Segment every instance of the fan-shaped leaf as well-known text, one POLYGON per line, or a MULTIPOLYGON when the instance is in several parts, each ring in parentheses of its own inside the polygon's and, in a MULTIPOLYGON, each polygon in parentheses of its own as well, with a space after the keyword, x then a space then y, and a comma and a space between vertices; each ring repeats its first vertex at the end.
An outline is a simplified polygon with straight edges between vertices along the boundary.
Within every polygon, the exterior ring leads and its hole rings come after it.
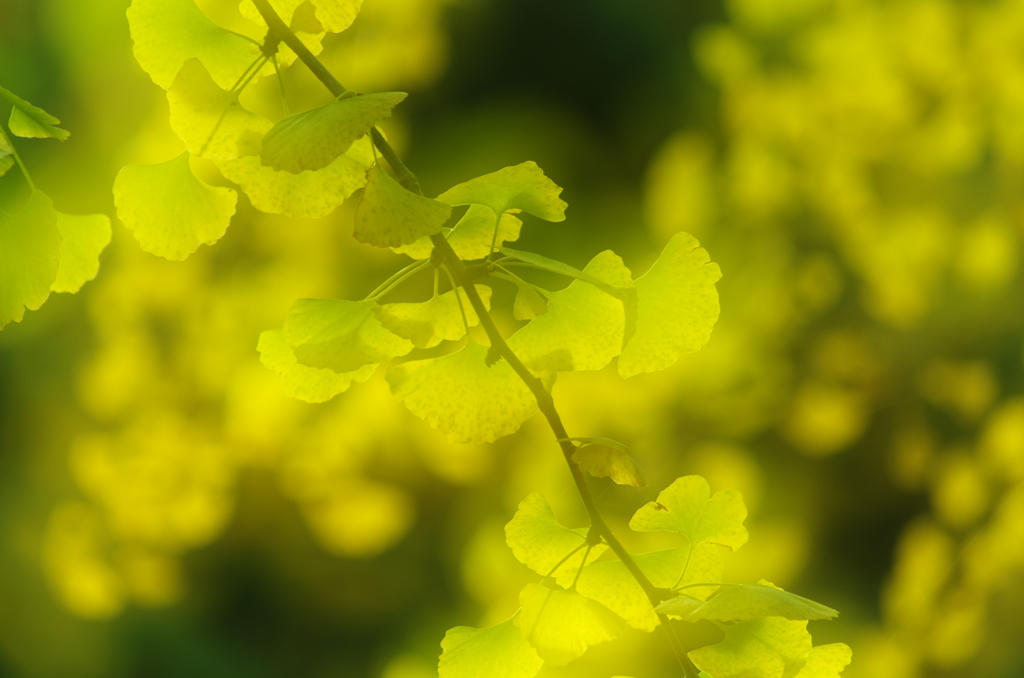
POLYGON ((647 480, 641 468, 625 446, 617 445, 609 445, 602 442, 586 442, 577 448, 572 455, 572 460, 585 472, 596 477, 609 477, 615 483, 641 488, 647 486, 647 480))
POLYGON ((749 536, 743 524, 747 511, 740 494, 733 490, 718 491, 712 498, 708 482, 701 476, 685 476, 678 479, 659 494, 657 501, 648 503, 637 510, 630 522, 630 528, 639 531, 670 531, 679 533, 687 538, 691 546, 707 543, 718 544, 735 550, 744 544, 749 536))
POLYGON ((794 678, 839 678, 841 672, 852 661, 852 652, 848 645, 841 643, 813 647, 807 658, 806 664, 794 678))
POLYGON ((511 209, 517 209, 549 221, 562 221, 567 204, 558 197, 562 189, 552 182, 534 162, 529 161, 518 165, 504 168, 495 172, 481 176, 458 185, 438 196, 438 200, 449 205, 481 205, 490 208, 494 215, 501 214, 511 209))
MULTIPOLYGON (((418 348, 430 348, 437 345, 442 341, 454 341, 462 338, 465 334, 465 326, 455 289, 420 303, 400 303, 386 304, 377 308, 377 316, 382 325, 393 333, 410 341, 418 348)), ((463 289, 459 288, 458 292, 469 326, 476 326, 479 320, 463 289)), ((484 285, 474 285, 486 308, 490 309, 491 288, 484 285)))
MULTIPOLYGON (((459 258, 465 261, 484 258, 490 254, 492 241, 494 237, 495 217, 488 208, 477 205, 471 205, 464 215, 452 229, 441 229, 449 243, 459 258)), ((522 223, 511 211, 502 215, 495 245, 499 248, 503 242, 516 240, 519 236, 522 223)), ((433 246, 429 236, 423 236, 411 244, 393 248, 395 252, 407 255, 414 259, 423 259, 430 256, 433 246)))
POLYGON ((443 651, 440 658, 438 668, 439 678, 532 678, 540 669, 544 662, 510 619, 493 627, 481 629, 462 626, 453 628, 448 631, 441 643, 443 651))
POLYGON ((793 620, 818 620, 831 619, 839 615, 836 610, 762 582, 758 585, 725 586, 707 601, 695 609, 684 611, 680 608, 679 598, 667 600, 658 607, 658 611, 667 614, 677 614, 689 621, 704 619, 723 622, 744 621, 762 617, 775 616, 793 620))
MULTIPOLYGON (((513 307, 513 318, 520 320, 531 320, 548 312, 548 301, 536 287, 517 277, 515 278, 507 278, 517 285, 517 292, 513 307)), ((519 352, 513 347, 513 351, 519 352)))
POLYGON ((714 283, 722 276, 718 264, 710 263, 708 254, 690 234, 680 232, 669 241, 659 258, 648 272, 636 280, 637 310, 635 333, 630 337, 618 360, 618 372, 624 377, 665 369, 676 361, 681 354, 696 351, 707 342, 719 314, 718 294, 714 283))
MULTIPOLYGON (((569 529, 558 522, 546 500, 538 493, 532 493, 521 502, 515 515, 505 527, 506 542, 519 561, 539 574, 546 576, 571 553, 586 544, 587 528, 569 529)), ((561 564, 560 571, 564 572, 579 566, 583 558, 582 552, 561 564)), ((595 544, 589 553, 587 562, 592 562, 606 551, 607 545, 595 544)))
POLYGON ((272 126, 269 120, 245 110, 239 105, 237 94, 226 91, 218 86, 198 59, 188 59, 181 68, 167 92, 170 111, 170 123, 173 130, 185 143, 190 153, 196 156, 227 160, 259 153, 262 138, 272 126))
POLYGON ((281 120, 267 133, 262 144, 261 161, 275 169, 298 173, 305 170, 317 170, 327 166, 350 148, 353 142, 362 137, 378 123, 390 117, 392 108, 406 98, 407 94, 398 92, 387 92, 336 99, 325 105, 281 120))
POLYGON ((615 297, 626 300, 632 295, 634 285, 631 278, 627 281, 617 274, 610 277, 616 284, 601 279, 562 262, 531 252, 516 250, 502 246, 501 252, 518 260, 532 265, 537 268, 575 279, 587 282, 615 297))
MULTIPOLYGON (((293 16, 296 9, 306 0, 269 0, 269 3, 276 13, 286 25, 291 25, 293 16)), ((242 0, 239 5, 239 12, 246 18, 264 27, 267 25, 252 0, 242 0)))
POLYGON ((536 584, 529 584, 520 593, 521 612, 515 619, 515 624, 520 627, 524 636, 544 661, 553 666, 562 666, 584 654, 588 647, 614 639, 625 625, 620 618, 602 605, 571 590, 555 590, 536 584))
POLYGON ((281 329, 275 329, 261 332, 257 348, 264 366, 276 372, 281 378, 285 393, 289 396, 310 403, 319 403, 328 401, 336 395, 347 390, 352 383, 367 381, 379 366, 375 364, 366 365, 352 372, 340 374, 327 369, 315 368, 299 364, 281 329))
POLYGON ((58 212, 56 222, 63 239, 61 244, 59 268, 55 279, 51 286, 51 291, 77 293, 84 283, 95 278, 99 268, 99 255, 111 240, 111 227, 109 218, 103 214, 83 215, 68 215, 58 212))
POLYGON ((440 232, 442 224, 450 217, 451 208, 443 203, 412 193, 403 187, 377 164, 368 169, 366 187, 356 209, 353 235, 358 241, 381 247, 395 247, 413 242, 423 236, 429 236, 440 232))
POLYGON ((130 165, 123 168, 116 177, 113 190, 118 217, 134 234, 143 250, 172 260, 184 260, 202 244, 212 244, 223 236, 235 211, 237 195, 232 189, 210 186, 202 182, 192 173, 187 152, 169 161, 154 165, 130 165))
POLYGON ((203 14, 193 0, 134 0, 127 13, 136 59, 156 84, 165 89, 170 87, 183 64, 191 58, 199 58, 217 85, 224 89, 230 89, 259 55, 259 46, 245 38, 220 27, 203 14))
POLYGON ((471 340, 463 350, 435 359, 409 362, 392 367, 386 375, 393 394, 412 412, 443 433, 452 442, 467 443, 490 442, 516 431, 538 409, 534 396, 504 360, 489 367, 486 363, 488 349, 471 340))
POLYGON ((373 300, 356 301, 317 299, 300 299, 295 302, 284 322, 284 335, 299 364, 316 368, 325 368, 341 374, 352 372, 367 365, 376 365, 407 353, 413 348, 411 343, 395 335, 383 327, 377 319, 375 312, 377 305, 373 300))
POLYGON ((316 10, 316 16, 326 31, 334 33, 346 30, 353 22, 361 8, 362 0, 310 0, 316 10))
POLYGON ((57 224, 57 214, 49 197, 36 189, 31 194, 27 203, 19 213, 10 215, 0 209, 0 329, 12 321, 20 322, 23 317, 25 308, 36 310, 43 304, 49 295, 51 286, 57 275, 60 261, 62 236, 57 224))
MULTIPOLYGON (((12 105, 9 121, 9 129, 11 133, 19 137, 34 138, 55 138, 62 141, 67 139, 70 135, 69 131, 56 127, 60 120, 0 86, 0 97, 12 105)), ((13 153, 9 146, 0 141, 0 146, 6 146, 8 152, 13 153)), ((2 158, 4 149, 0 148, 0 158, 2 158)))
POLYGON ((811 650, 811 636, 806 630, 807 621, 791 621, 775 617, 767 617, 722 627, 726 635, 722 642, 690 652, 689 656, 698 668, 709 673, 716 678, 789 678, 797 675, 804 666, 811 650))

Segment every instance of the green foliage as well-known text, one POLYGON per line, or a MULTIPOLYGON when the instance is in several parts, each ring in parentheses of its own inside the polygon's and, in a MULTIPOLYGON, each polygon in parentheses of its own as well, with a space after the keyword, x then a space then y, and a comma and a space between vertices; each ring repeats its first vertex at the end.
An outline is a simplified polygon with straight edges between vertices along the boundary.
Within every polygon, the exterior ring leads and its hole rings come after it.
MULTIPOLYGON (((464 291, 460 289, 434 295, 429 301, 417 303, 395 303, 382 305, 376 309, 378 319, 384 327, 399 336, 412 342, 416 348, 431 348, 445 341, 457 341, 466 334, 466 321, 470 327, 478 325, 479 320, 464 291), (467 320, 463 322, 463 311, 467 320)), ((485 307, 490 308, 491 287, 476 284, 475 288, 485 307)))
POLYGON ((636 531, 673 531, 685 536, 692 548, 705 543, 721 545, 734 550, 746 543, 748 535, 743 523, 747 513, 741 497, 738 492, 731 490, 719 491, 712 496, 707 481, 699 476, 688 476, 678 479, 659 494, 657 500, 641 507, 634 515, 629 526, 636 531))
POLYGON ((523 635, 544 661, 553 666, 564 665, 584 654, 589 646, 613 640, 623 628, 623 620, 599 603, 583 596, 573 590, 556 590, 537 584, 528 584, 522 591, 520 597, 521 610, 515 621, 522 631, 523 635))
POLYGON ((722 622, 747 621, 760 617, 778 616, 791 620, 824 620, 836 617, 838 612, 821 604, 782 590, 765 582, 754 585, 725 586, 708 600, 695 608, 690 607, 689 601, 679 598, 670 599, 658 606, 657 611, 661 613, 681 616, 690 622, 703 619, 722 622))
MULTIPOLYGON (((568 529, 558 522, 546 500, 538 493, 532 493, 521 502, 515 515, 505 528, 506 541, 516 558, 522 563, 542 576, 551 576, 561 566, 572 566, 566 558, 587 546, 587 529, 568 529)), ((588 563, 600 556, 607 548, 604 544, 595 544, 576 560, 576 566, 581 565, 585 556, 588 563)))
POLYGON ((18 214, 10 215, 0 210, 0 328, 12 321, 21 321, 25 309, 36 310, 44 303, 48 296, 59 269, 62 237, 57 224, 57 213, 53 208, 52 201, 40 191, 36 190, 31 195, 27 203, 18 214))
POLYGON ((348 389, 352 383, 366 381, 375 372, 377 365, 373 364, 364 366, 350 372, 340 374, 329 369, 310 367, 299 363, 289 345, 282 329, 274 329, 261 333, 257 347, 262 363, 280 376, 286 394, 309 403, 318 403, 325 402, 348 389))
POLYGON ((13 147, 4 134, 0 133, 0 176, 3 176, 15 164, 14 151, 13 147))
POLYGON ((51 286, 51 291, 58 292, 77 293, 86 282, 95 278, 99 269, 99 255, 111 240, 111 227, 109 217, 100 214, 86 215, 69 215, 58 212, 56 224, 62 238, 59 265, 56 277, 51 286))
MULTIPOLYGON (((518 210, 508 211, 502 215, 496 235, 494 224, 494 216, 489 208, 473 204, 451 230, 442 227, 442 232, 455 253, 463 261, 482 259, 490 255, 492 239, 499 248, 503 242, 517 240, 523 222, 513 214, 518 210)), ((424 236, 412 243, 394 248, 396 252, 405 254, 415 259, 423 259, 429 257, 433 250, 433 244, 428 236, 424 236)))
POLYGON ((413 193, 403 187, 378 165, 374 165, 367 171, 367 183, 356 210, 353 236, 361 242, 381 247, 397 247, 413 243, 419 238, 440 233, 451 212, 451 208, 443 203, 413 193))
POLYGON ((442 651, 438 667, 439 678, 477 678, 482 675, 491 678, 530 678, 541 668, 543 661, 526 639, 510 619, 486 630, 462 626, 449 629, 441 643, 442 651))
POLYGON ((8 102, 12 107, 9 122, 9 131, 16 136, 28 138, 55 138, 64 142, 71 134, 66 130, 56 127, 61 121, 54 116, 22 99, 5 88, 0 87, 0 97, 8 102))
POLYGON ((803 667, 811 650, 811 637, 806 629, 807 621, 791 621, 776 617, 764 617, 722 627, 726 638, 720 643, 692 651, 689 655, 699 668, 715 678, 782 678, 786 676, 796 676, 803 667))
POLYGON ((466 205, 480 205, 490 208, 494 215, 500 215, 509 210, 519 210, 549 221, 562 221, 567 204, 558 197, 562 189, 553 183, 534 162, 530 161, 518 165, 505 168, 460 184, 439 195, 437 200, 453 206, 466 205))
POLYGON ((573 440, 581 443, 573 453, 572 459, 584 472, 596 477, 607 477, 617 484, 630 485, 639 489, 648 485, 643 471, 626 446, 616 441, 604 438, 577 438, 573 440))

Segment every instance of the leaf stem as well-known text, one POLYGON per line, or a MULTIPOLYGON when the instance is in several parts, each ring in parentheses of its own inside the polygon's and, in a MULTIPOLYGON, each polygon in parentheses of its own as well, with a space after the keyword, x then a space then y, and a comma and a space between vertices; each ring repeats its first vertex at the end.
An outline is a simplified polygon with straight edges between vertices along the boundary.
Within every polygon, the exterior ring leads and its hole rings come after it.
POLYGON ((429 263, 429 260, 420 260, 409 265, 399 271, 388 279, 366 297, 367 300, 378 298, 386 294, 423 268, 429 263))
POLYGON ((459 294, 459 288, 450 270, 446 267, 444 267, 445 272, 449 280, 452 287, 452 291, 455 295, 466 332, 467 338, 472 341, 470 334, 470 327, 461 296, 459 294))

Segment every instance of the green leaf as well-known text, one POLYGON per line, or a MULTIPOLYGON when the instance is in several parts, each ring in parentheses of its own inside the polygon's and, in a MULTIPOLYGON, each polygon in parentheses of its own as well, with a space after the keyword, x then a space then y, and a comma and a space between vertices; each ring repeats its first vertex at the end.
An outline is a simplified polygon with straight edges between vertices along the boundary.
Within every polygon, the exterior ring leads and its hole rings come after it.
POLYGON ((22 320, 25 308, 36 310, 45 302, 50 292, 51 285, 56 278, 60 262, 62 237, 57 224, 57 214, 49 197, 40 191, 34 189, 27 203, 19 213, 12 215, 0 210, 0 329, 12 321, 18 322, 22 320))
POLYGON ((673 364, 681 354, 696 351, 706 343, 719 314, 718 294, 714 283, 722 276, 718 264, 709 263, 709 255, 692 236, 686 233, 679 233, 673 237, 651 269, 636 281, 637 305, 636 329, 623 350, 618 362, 618 370, 621 376, 628 377, 641 373, 662 370, 673 364))
POLYGON ((510 248, 502 247, 501 252, 522 262, 530 264, 537 268, 590 283, 610 295, 625 300, 631 296, 634 285, 632 279, 626 280, 619 275, 612 275, 610 280, 603 280, 562 262, 531 252, 516 250, 510 248))
MULTIPOLYGON (((488 208, 472 204, 464 215, 452 229, 442 229, 450 245, 460 259, 466 261, 484 258, 490 254, 492 239, 494 235, 495 219, 493 214, 488 208)), ((502 242, 518 240, 522 223, 512 212, 506 212, 502 217, 498 231, 496 245, 500 247, 502 242)), ((425 259, 431 255, 433 245, 428 235, 424 236, 409 244, 394 248, 395 252, 407 255, 414 259, 425 259)))
POLYGON ((329 369, 340 374, 351 372, 367 365, 376 365, 407 353, 413 348, 411 343, 393 334, 381 325, 375 314, 377 303, 372 300, 357 301, 318 299, 300 299, 295 302, 284 322, 283 330, 288 344, 293 351, 298 363, 309 367, 329 369))
POLYGON ((681 599, 676 598, 665 601, 658 607, 658 611, 665 614, 678 614, 688 621, 694 621, 702 619, 725 622, 750 620, 761 617, 776 616, 792 620, 820 620, 831 619, 839 615, 836 610, 762 582, 758 585, 725 586, 707 601, 695 609, 687 610, 688 616, 681 609, 689 604, 676 603, 681 599))
POLYGON ((421 237, 440 233, 442 224, 450 217, 451 208, 443 203, 413 193, 403 187, 378 165, 373 165, 367 172, 367 182, 362 196, 356 208, 353 236, 361 242, 381 247, 395 247, 413 242, 421 237))
POLYGON ((521 210, 548 221, 562 221, 567 204, 558 197, 562 189, 553 183, 534 162, 529 161, 518 165, 504 168, 495 172, 461 183, 438 196, 438 200, 452 206, 465 205, 480 205, 490 208, 494 215, 502 214, 511 209, 521 210))
POLYGON ((3 176, 15 164, 14 149, 6 135, 0 129, 0 176, 3 176))
POLYGON ((316 16, 326 31, 334 33, 346 30, 354 21, 361 7, 362 0, 310 0, 316 10, 316 16))
POLYGON ((836 643, 813 647, 807 658, 806 664, 794 678, 839 678, 841 672, 852 661, 852 650, 846 645, 842 643, 836 643))
MULTIPOLYGON (((395 334, 411 341, 416 348, 430 348, 437 345, 442 341, 455 341, 465 336, 465 326, 460 310, 459 297, 470 327, 477 325, 479 320, 468 299, 464 290, 459 288, 457 298, 455 289, 436 296, 425 302, 417 303, 395 303, 382 305, 377 308, 377 317, 383 326, 395 334)), ((486 308, 490 309, 491 288, 484 285, 474 285, 486 308)))
POLYGON ((523 635, 544 661, 553 666, 562 666, 584 654, 588 647, 614 639, 625 625, 620 618, 602 605, 571 590, 555 590, 536 584, 529 584, 521 590, 520 599, 521 610, 515 621, 522 631, 523 635))
MULTIPOLYGON (((535 492, 526 497, 519 505, 517 512, 505 528, 506 542, 519 561, 542 576, 546 576, 573 551, 586 544, 587 528, 569 529, 558 522, 543 496, 535 492)), ((578 556, 574 556, 560 566, 560 571, 564 572, 579 566, 583 558, 581 549, 578 556)), ((587 557, 587 563, 592 562, 606 551, 607 545, 595 544, 587 557)))
MULTIPOLYGON (((589 283, 576 280, 565 289, 548 295, 547 313, 536 318, 509 338, 508 344, 526 365, 535 371, 549 371, 598 370, 605 366, 622 348, 625 325, 625 314, 622 302, 589 283)), ((610 287, 628 286, 632 281, 630 272, 615 253, 610 250, 597 254, 582 274, 610 287)))
POLYGON ((525 640, 521 631, 509 620, 490 628, 478 629, 464 626, 452 628, 446 633, 441 645, 443 650, 438 665, 439 678, 532 678, 540 669, 544 662, 531 645, 525 640))
POLYGON ((239 185, 249 198, 254 208, 266 213, 281 214, 293 217, 314 218, 326 216, 340 205, 354 192, 365 185, 367 168, 374 164, 373 154, 369 139, 364 138, 353 144, 349 151, 321 170, 303 172, 299 174, 274 170, 261 164, 259 157, 254 155, 226 161, 216 161, 217 166, 225 177, 239 185))
POLYGON ((259 55, 259 46, 245 38, 222 28, 209 19, 196 5, 193 0, 134 0, 127 13, 136 60, 156 84, 165 89, 170 87, 183 64, 190 59, 197 58, 202 62, 217 85, 223 89, 231 89, 239 78, 259 55))
POLYGON ((370 378, 378 366, 377 364, 366 365, 354 371, 342 374, 326 369, 315 368, 299 364, 281 329, 263 331, 260 336, 257 348, 262 363, 281 377, 285 393, 289 396, 310 403, 319 403, 328 401, 336 395, 347 390, 352 383, 363 382, 370 378))
POLYGON ((61 245, 59 268, 55 279, 51 286, 51 291, 77 293, 85 282, 94 279, 99 269, 99 255, 111 240, 111 226, 109 218, 103 214, 83 215, 68 215, 58 212, 56 222, 63 239, 61 245))
POLYGON ((392 108, 406 98, 407 94, 398 92, 386 92, 336 99, 323 106, 288 117, 277 123, 266 135, 262 144, 261 159, 264 165, 294 173, 322 169, 348 150, 353 142, 367 134, 378 123, 390 117, 392 108))
MULTIPOLYGON (((513 318, 520 320, 531 320, 548 312, 548 300, 532 285, 517 277, 507 278, 518 286, 513 308, 513 318)), ((519 352, 513 347, 513 351, 519 352)))
POLYGON ((648 483, 642 470, 627 448, 619 445, 609 445, 597 442, 588 442, 577 448, 572 455, 572 459, 584 472, 596 477, 608 477, 617 484, 628 485, 638 488, 644 488, 648 483))
POLYGON ((272 126, 269 120, 245 110, 239 104, 237 94, 222 89, 215 83, 199 59, 188 59, 181 68, 167 92, 167 97, 170 109, 170 123, 173 130, 185 143, 190 153, 200 157, 228 160, 256 154, 260 151, 262 138, 272 126))
POLYGON ((648 503, 637 510, 630 522, 630 528, 637 531, 670 531, 679 533, 686 537, 691 546, 707 543, 718 544, 736 550, 747 541, 748 535, 743 523, 748 512, 739 493, 733 490, 720 491, 711 496, 709 485, 703 477, 693 475, 679 478, 659 494, 657 501, 648 503))
POLYGON ((806 630, 807 621, 791 621, 776 617, 768 617, 721 627, 727 636, 718 644, 691 651, 688 656, 700 670, 708 672, 715 678, 794 678, 804 666, 811 650, 811 636, 806 630))
POLYGON ((392 392, 413 413, 444 434, 450 442, 465 443, 491 442, 514 432, 537 411, 537 404, 531 392, 504 360, 490 366, 486 364, 487 348, 470 339, 466 347, 457 352, 439 358, 405 363, 393 367, 386 373, 392 392))
MULTIPOLYGON (((26 101, 0 86, 0 96, 13 106, 8 123, 10 132, 16 136, 28 138, 55 138, 61 141, 65 140, 71 135, 68 131, 54 126, 60 123, 59 119, 26 101)), ((7 152, 14 152, 6 143, 7 152)))
POLYGON ((212 244, 223 236, 235 211, 237 195, 232 189, 210 186, 197 179, 190 168, 189 156, 187 152, 169 161, 154 165, 129 165, 122 168, 115 180, 113 189, 118 218, 131 230, 144 251, 175 261, 184 260, 202 244, 212 244))

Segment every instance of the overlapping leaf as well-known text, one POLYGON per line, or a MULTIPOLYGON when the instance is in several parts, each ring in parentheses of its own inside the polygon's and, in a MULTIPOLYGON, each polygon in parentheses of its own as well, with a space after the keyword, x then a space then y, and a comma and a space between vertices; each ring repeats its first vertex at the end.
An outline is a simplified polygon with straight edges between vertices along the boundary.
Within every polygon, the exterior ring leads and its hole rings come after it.
MULTIPOLYGON (((465 335, 465 325, 460 307, 465 311, 467 321, 471 327, 477 325, 479 320, 463 289, 458 287, 458 298, 455 290, 438 295, 425 302, 417 303, 395 303, 382 305, 376 309, 378 319, 383 326, 395 334, 410 341, 418 348, 430 348, 437 345, 442 341, 452 341, 460 339, 465 335)), ((475 285, 476 290, 486 308, 490 309, 491 288, 484 285, 475 285)))
POLYGON ((366 186, 356 210, 353 236, 361 242, 381 247, 395 247, 414 242, 419 238, 440 233, 442 226, 451 214, 451 208, 443 203, 415 194, 403 187, 378 165, 373 165, 367 172, 366 186))
POLYGON ((692 651, 688 655, 698 668, 717 678, 794 678, 805 665, 811 650, 811 636, 806 630, 807 621, 792 621, 776 617, 767 617, 722 627, 726 635, 722 642, 692 651))
POLYGON ((311 403, 325 402, 348 389, 352 383, 363 382, 370 378, 377 368, 376 364, 366 365, 351 372, 340 374, 327 369, 315 368, 299 364, 281 329, 261 332, 257 348, 260 353, 261 362, 280 376, 285 393, 289 396, 311 403))
POLYGON ((725 586, 708 600, 694 609, 685 601, 678 598, 667 600, 658 607, 658 611, 665 614, 678 614, 688 621, 707 620, 725 622, 746 621, 762 617, 776 616, 792 620, 820 620, 831 619, 839 615, 836 610, 778 588, 765 582, 755 585, 725 586))
POLYGON ((848 645, 837 643, 813 647, 807 657, 806 664, 794 678, 838 678, 843 670, 852 661, 852 652, 848 645))
POLYGON ((471 340, 464 349, 439 358, 404 363, 391 368, 386 375, 392 392, 413 413, 444 434, 451 442, 468 443, 490 442, 514 432, 538 409, 533 395, 504 360, 489 366, 486 361, 488 349, 471 340))
POLYGON ((325 368, 340 374, 350 373, 368 365, 376 365, 407 353, 413 348, 411 343, 384 328, 378 320, 375 311, 378 305, 372 300, 357 301, 318 299, 300 299, 294 303, 284 322, 283 333, 299 364, 314 368, 325 368))
POLYGON ((681 354, 696 351, 707 342, 719 314, 719 305, 715 282, 722 276, 718 264, 710 263, 708 254, 690 234, 680 232, 672 238, 650 270, 636 281, 637 305, 635 331, 624 348, 618 362, 618 372, 624 377, 665 369, 675 362, 681 354))
POLYGON ((19 322, 23 317, 25 309, 36 310, 45 302, 58 272, 60 262, 62 237, 57 224, 58 217, 50 199, 42 191, 34 190, 20 212, 10 215, 0 209, 0 329, 12 321, 19 322))
POLYGON ((194 155, 222 160, 229 160, 258 153, 261 147, 261 139, 272 126, 269 120, 243 109, 239 104, 237 94, 224 90, 215 83, 199 59, 188 59, 181 68, 167 92, 170 111, 170 123, 173 130, 185 143, 190 153, 194 155))
MULTIPOLYGON (((360 9, 363 0, 310 0, 315 10, 317 19, 325 31, 336 33, 343 31, 351 25, 360 9)), ((286 24, 291 24, 296 9, 303 4, 303 0, 270 0, 270 4, 286 24)), ((261 16, 251 0, 243 0, 240 6, 241 13, 248 18, 261 24, 265 25, 261 16)))
POLYGON ((588 647, 614 639, 625 626, 622 619, 602 605, 571 590, 555 590, 536 584, 530 584, 523 588, 520 595, 521 610, 515 621, 522 631, 523 635, 544 661, 553 666, 562 666, 584 654, 588 647))
MULTIPOLYGON (((508 344, 529 368, 539 371, 596 370, 602 368, 621 350, 625 326, 625 316, 623 302, 586 281, 574 280, 566 289, 551 293, 547 301, 547 312, 541 315, 510 337, 508 344)), ((584 269, 583 274, 611 287, 622 288, 632 285, 631 274, 617 255, 609 250, 598 254, 584 269)))
MULTIPOLYGON (((532 320, 548 312, 548 298, 544 295, 550 292, 542 293, 539 288, 518 277, 506 278, 517 285, 517 291, 513 306, 513 317, 518 320, 532 320)), ((500 278, 500 273, 495 275, 500 278)))
POLYGON ((14 150, 9 140, 2 130, 0 130, 0 176, 3 176, 15 163, 14 150))
POLYGON ((596 477, 608 477, 615 483, 641 488, 647 485, 646 477, 636 460, 632 456, 628 447, 616 441, 603 438, 588 438, 584 439, 573 439, 580 443, 571 458, 584 472, 596 477))
POLYGON ((462 626, 453 628, 448 631, 441 643, 443 651, 438 664, 438 678, 532 678, 540 669, 544 662, 510 619, 493 627, 482 629, 462 626))
POLYGON ((235 211, 237 195, 232 189, 209 186, 195 177, 190 168, 188 152, 169 161, 154 165, 130 165, 123 168, 116 177, 113 190, 118 217, 134 234, 143 250, 173 260, 184 260, 202 244, 212 244, 223 236, 235 211))
POLYGON ((452 206, 465 205, 480 205, 490 208, 494 217, 511 209, 521 210, 548 221, 562 221, 567 204, 558 197, 562 189, 552 182, 534 162, 529 161, 518 165, 504 168, 495 172, 481 176, 458 185, 441 194, 437 199, 452 206))
POLYGON ((0 97, 10 103, 12 108, 9 120, 9 131, 16 136, 28 138, 55 138, 62 141, 67 139, 70 135, 69 131, 56 127, 60 122, 56 117, 22 99, 5 88, 0 87, 0 97))
POLYGON ((58 212, 56 223, 62 237, 60 249, 60 261, 56 277, 51 286, 51 291, 77 293, 84 283, 95 278, 99 268, 99 255, 111 240, 111 227, 109 218, 103 214, 83 215, 69 215, 58 212))
POLYGON ((628 301, 634 294, 634 284, 631 278, 627 280, 617 273, 609 276, 605 280, 575 268, 563 262, 531 252, 502 247, 501 252, 519 261, 527 263, 537 268, 568 277, 587 282, 604 291, 610 295, 628 301))
MULTIPOLYGON (((570 529, 558 522, 546 500, 538 493, 532 493, 521 502, 514 517, 505 527, 506 542, 517 559, 532 570, 544 576, 549 575, 554 567, 564 562, 560 570, 564 572, 582 564, 583 557, 581 547, 585 547, 588 529, 584 528, 570 529), (580 555, 572 557, 569 562, 564 559, 575 551, 579 551, 580 555)), ((606 551, 607 545, 595 544, 587 556, 587 563, 592 562, 606 551)))
MULTIPOLYGON (((441 228, 446 238, 458 257, 465 261, 484 258, 490 254, 492 242, 495 238, 495 219, 493 214, 488 208, 472 204, 456 225, 449 230, 441 228)), ((499 248, 503 242, 518 240, 522 223, 520 219, 514 215, 514 211, 503 213, 498 229, 495 244, 499 248)), ((405 254, 414 259, 423 259, 429 257, 434 247, 428 236, 423 236, 411 244, 393 248, 398 253, 405 254)))
POLYGON ((386 92, 336 99, 323 106, 285 118, 272 127, 263 140, 261 155, 262 163, 275 169, 298 173, 305 170, 317 170, 327 166, 350 148, 353 142, 362 137, 378 123, 390 117, 392 108, 406 98, 407 94, 398 92, 386 92))
POLYGON ((678 479, 659 494, 657 501, 647 503, 636 511, 630 522, 630 528, 639 531, 671 531, 684 535, 692 547, 705 543, 718 544, 735 550, 747 541, 748 535, 743 523, 748 512, 739 493, 733 490, 720 491, 711 496, 710 488, 706 480, 699 476, 685 476, 678 479))

